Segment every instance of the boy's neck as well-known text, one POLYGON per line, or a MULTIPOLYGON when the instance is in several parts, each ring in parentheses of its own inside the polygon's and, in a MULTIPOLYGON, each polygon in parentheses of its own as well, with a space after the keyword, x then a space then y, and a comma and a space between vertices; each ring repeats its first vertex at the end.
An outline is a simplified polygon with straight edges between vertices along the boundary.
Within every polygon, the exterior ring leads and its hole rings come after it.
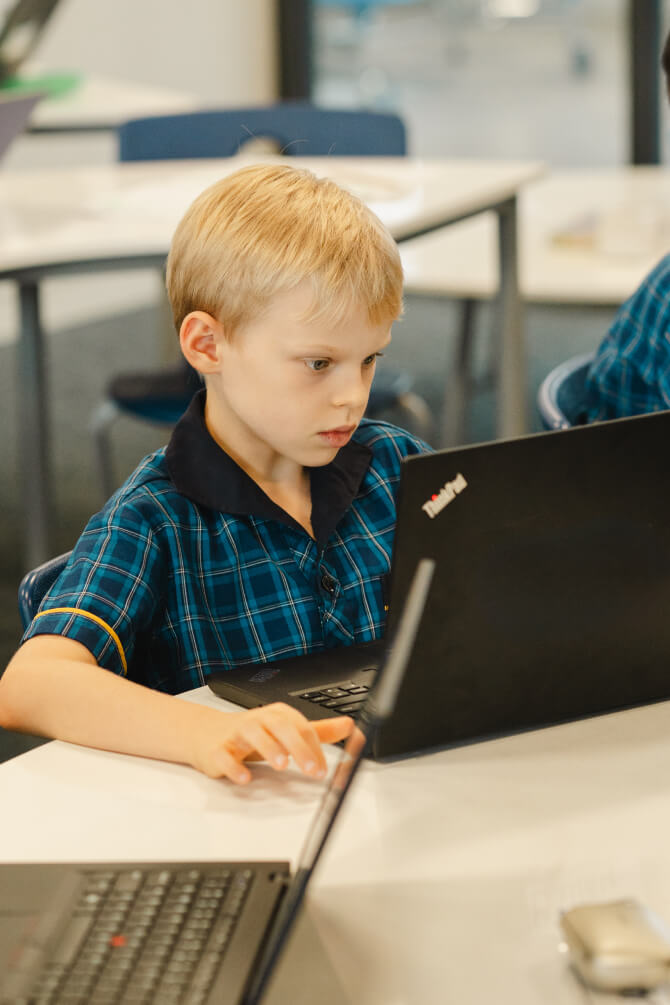
POLYGON ((281 458, 272 463, 273 458, 268 458, 266 464, 259 464, 259 458, 250 458, 219 432, 219 427, 208 397, 205 406, 205 420, 208 431, 219 447, 229 455, 262 490, 265 494, 303 527, 310 536, 314 536, 311 521, 312 500, 309 471, 300 464, 281 458))

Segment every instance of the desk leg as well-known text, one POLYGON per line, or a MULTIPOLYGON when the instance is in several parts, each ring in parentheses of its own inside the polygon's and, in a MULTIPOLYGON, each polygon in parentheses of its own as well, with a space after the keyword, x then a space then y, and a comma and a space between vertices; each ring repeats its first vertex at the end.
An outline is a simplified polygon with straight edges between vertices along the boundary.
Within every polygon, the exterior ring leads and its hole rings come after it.
POLYGON ((19 286, 20 314, 20 337, 18 349, 19 422, 18 437, 18 456, 21 469, 23 510, 25 537, 23 550, 25 571, 32 569, 50 556, 49 539, 50 490, 49 479, 46 378, 44 355, 44 342, 39 310, 39 289, 36 281, 22 280, 19 286))
POLYGON ((441 420, 441 428, 438 440, 438 447, 458 446, 467 442, 467 429, 468 411, 472 387, 471 357, 477 303, 472 299, 466 299, 462 303, 461 326, 457 345, 451 363, 445 389, 441 420))
POLYGON ((497 432, 499 437, 513 437, 525 433, 528 428, 526 410, 526 361, 522 311, 518 280, 517 213, 517 199, 513 198, 498 206, 499 236, 500 286, 497 308, 499 314, 495 324, 499 326, 497 342, 499 349, 498 406, 497 432))

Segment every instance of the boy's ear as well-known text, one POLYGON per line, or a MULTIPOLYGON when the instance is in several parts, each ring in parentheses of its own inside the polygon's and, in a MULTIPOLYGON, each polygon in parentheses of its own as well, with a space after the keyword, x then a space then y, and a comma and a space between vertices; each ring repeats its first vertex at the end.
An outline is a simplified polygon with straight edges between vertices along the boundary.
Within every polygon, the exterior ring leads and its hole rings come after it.
POLYGON ((211 315, 202 311, 194 311, 185 316, 180 327, 179 337, 182 352, 187 361, 198 371, 204 374, 216 372, 219 368, 220 362, 220 349, 224 336, 223 325, 211 315))

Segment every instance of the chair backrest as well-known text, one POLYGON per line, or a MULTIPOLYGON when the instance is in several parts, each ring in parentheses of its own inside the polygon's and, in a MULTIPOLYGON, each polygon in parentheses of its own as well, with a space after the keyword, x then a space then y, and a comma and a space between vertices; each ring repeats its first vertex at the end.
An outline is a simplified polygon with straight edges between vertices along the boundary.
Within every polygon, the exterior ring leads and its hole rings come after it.
POLYGON ((537 405, 543 426, 547 430, 565 429, 572 426, 586 424, 585 393, 585 381, 588 369, 594 357, 594 352, 573 356, 556 367, 545 377, 537 393, 537 405))
POLYGON ((37 611, 44 596, 66 565, 71 553, 67 552, 47 561, 25 575, 19 585, 18 598, 19 611, 24 629, 29 625, 37 611))
POLYGON ((137 119, 124 123, 118 130, 120 161, 184 159, 233 156, 249 141, 258 138, 274 140, 282 154, 293 156, 404 156, 406 152, 406 134, 403 122, 398 116, 388 113, 320 108, 308 103, 288 102, 265 107, 211 110, 137 119))

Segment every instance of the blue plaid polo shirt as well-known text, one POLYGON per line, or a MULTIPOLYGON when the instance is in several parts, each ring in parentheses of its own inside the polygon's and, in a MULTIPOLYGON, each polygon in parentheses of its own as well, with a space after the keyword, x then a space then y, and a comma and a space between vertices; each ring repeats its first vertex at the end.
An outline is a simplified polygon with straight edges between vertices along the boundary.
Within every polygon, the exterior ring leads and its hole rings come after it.
POLYGON ((599 348, 587 376, 586 387, 587 421, 591 422, 662 410, 670 409, 670 255, 667 255, 651 272, 636 291, 620 308, 613 324, 599 348))
POLYGON ((204 421, 204 392, 198 393, 166 446, 149 456, 85 528, 64 571, 45 598, 24 639, 40 634, 58 634, 81 642, 104 667, 158 690, 174 694, 204 684, 212 671, 376 639, 384 635, 386 593, 396 518, 396 500, 401 458, 430 449, 423 442, 391 424, 363 420, 351 440, 328 465, 310 469, 314 539, 264 492, 211 438, 204 421))

